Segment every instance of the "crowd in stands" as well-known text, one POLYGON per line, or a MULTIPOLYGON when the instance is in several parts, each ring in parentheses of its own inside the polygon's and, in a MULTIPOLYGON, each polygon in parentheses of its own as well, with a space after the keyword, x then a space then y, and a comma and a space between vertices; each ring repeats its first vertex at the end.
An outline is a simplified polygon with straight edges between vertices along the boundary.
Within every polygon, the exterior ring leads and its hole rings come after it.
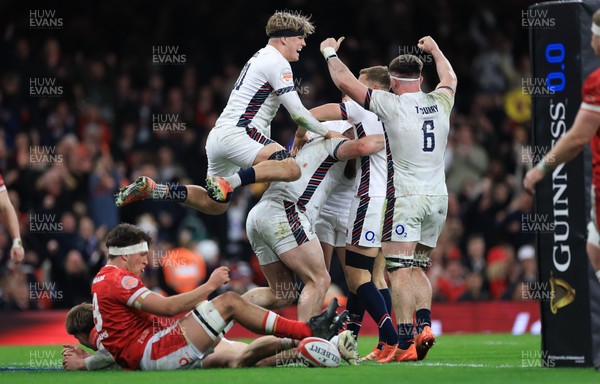
MULTIPOLYGON (((0 229, 0 310, 67 308, 90 299, 90 281, 105 261, 104 235, 119 222, 131 222, 150 232, 154 240, 145 282, 150 287, 168 294, 185 289, 185 272, 202 279, 218 265, 230 265, 233 279, 226 289, 242 292, 265 281, 245 234, 245 217, 266 187, 258 184, 238 190, 224 216, 208 216, 176 203, 144 201, 117 209, 112 195, 142 174, 161 182, 204 185, 207 166, 205 142, 246 60, 267 42, 263 27, 273 8, 251 2, 235 1, 218 4, 206 2, 164 3, 142 2, 73 4, 72 8, 57 8, 55 16, 63 19, 61 28, 30 28, 29 9, 5 9, 0 39, 0 169, 18 215, 26 254, 24 264, 16 267, 7 261, 11 240, 5 229, 0 229), (192 271, 170 271, 173 252, 179 257, 190 254, 198 259, 192 271), (154 56, 166 46, 169 57, 154 56)), ((521 12, 528 2, 463 1, 459 6, 448 0, 429 2, 348 0, 344 5, 349 12, 332 14, 328 5, 299 0, 288 6, 313 15, 318 31, 308 39, 299 62, 292 64, 298 93, 307 108, 341 99, 317 47, 325 37, 347 36, 339 53, 354 73, 370 65, 385 65, 399 53, 415 53, 418 38, 432 34, 451 62, 459 79, 446 156, 447 184, 450 196, 447 222, 428 271, 436 301, 522 300, 528 283, 537 280, 534 234, 522 225, 533 211, 531 197, 522 190, 522 177, 531 164, 526 154, 531 132, 529 97, 521 91, 521 79, 531 76, 526 31, 520 27, 521 12)), ((272 138, 289 146, 296 128, 283 108, 272 123, 272 138)), ((423 91, 431 91, 437 83, 434 60, 425 56, 423 91)), ((345 290, 342 272, 334 263, 332 283, 345 290)))

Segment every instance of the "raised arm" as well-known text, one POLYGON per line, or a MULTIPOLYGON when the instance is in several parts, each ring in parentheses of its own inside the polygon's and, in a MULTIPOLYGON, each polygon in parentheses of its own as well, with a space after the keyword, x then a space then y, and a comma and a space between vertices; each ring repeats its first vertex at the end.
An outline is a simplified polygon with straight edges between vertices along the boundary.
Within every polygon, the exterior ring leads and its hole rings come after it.
POLYGON ((550 152, 544 156, 542 160, 533 168, 527 172, 524 181, 524 187, 528 192, 533 193, 536 184, 543 179, 546 174, 551 172, 561 164, 569 161, 579 154, 596 133, 600 125, 600 113, 595 112, 580 108, 576 117, 573 126, 557 142, 550 152))
POLYGON ((156 293, 151 293, 148 295, 140 295, 135 301, 134 306, 145 312, 160 316, 173 316, 190 311, 199 303, 207 298, 213 292, 229 281, 229 269, 226 267, 218 267, 211 275, 207 282, 191 291, 169 297, 165 297, 156 293))
POLYGON ((432 55, 436 64, 436 68, 440 81, 436 88, 445 87, 450 88, 452 92, 456 92, 457 82, 457 77, 450 63, 431 36, 425 36, 419 40, 417 46, 425 52, 432 55))
POLYGON ((368 88, 360 82, 357 79, 347 67, 339 58, 336 53, 345 37, 342 37, 336 41, 334 38, 328 38, 321 43, 321 51, 327 62, 330 75, 337 88, 361 105, 365 105, 368 95, 368 88))

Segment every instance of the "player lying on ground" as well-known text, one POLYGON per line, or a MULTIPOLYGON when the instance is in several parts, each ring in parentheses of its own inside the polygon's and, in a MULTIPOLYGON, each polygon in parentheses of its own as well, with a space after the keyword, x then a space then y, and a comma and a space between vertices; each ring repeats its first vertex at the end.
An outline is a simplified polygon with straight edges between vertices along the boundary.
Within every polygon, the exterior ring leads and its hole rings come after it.
POLYGON ((433 92, 425 93, 420 90, 422 61, 414 55, 401 55, 390 63, 389 68, 393 93, 371 89, 357 80, 336 54, 343 39, 327 39, 321 43, 321 51, 327 62, 331 77, 337 87, 355 101, 376 114, 381 119, 388 137, 389 160, 394 164, 387 178, 394 185, 386 195, 386 201, 381 242, 392 286, 394 312, 397 319, 399 341, 398 349, 382 361, 407 361, 421 359, 433 343, 434 337, 430 329, 431 286, 422 268, 429 264, 429 253, 435 246, 445 221, 448 201, 444 170, 444 155, 450 125, 449 118, 454 101, 457 79, 451 65, 430 35, 419 40, 417 47, 433 56, 440 82, 433 92), (428 348, 418 352, 414 342, 413 318, 416 304, 418 340, 428 348))
POLYGON ((95 327, 99 340, 119 365, 126 369, 156 370, 201 367, 203 359, 211 352, 215 341, 232 320, 256 333, 272 335, 300 340, 312 336, 320 337, 328 340, 338 333, 348 313, 336 314, 337 300, 332 300, 326 310, 306 323, 287 319, 248 302, 235 293, 229 292, 221 295, 210 301, 204 300, 213 292, 229 280, 228 268, 220 267, 214 271, 207 282, 191 291, 173 296, 165 297, 146 288, 140 278, 148 262, 148 252, 151 239, 149 235, 131 224, 120 224, 108 233, 106 243, 109 252, 107 265, 100 270, 92 282, 93 311, 95 327), (159 332, 153 332, 155 316, 171 317, 186 313, 184 317, 159 332))
POLYGON ((269 43, 248 60, 235 83, 227 104, 207 138, 206 147, 208 166, 207 190, 199 186, 158 184, 147 177, 141 177, 118 193, 116 200, 117 207, 142 199, 156 199, 180 202, 207 214, 222 214, 228 207, 230 194, 236 187, 256 182, 293 181, 300 177, 300 169, 282 146, 270 139, 271 122, 282 103, 295 123, 311 132, 328 137, 335 137, 334 133, 324 128, 304 107, 296 91, 290 63, 299 60, 301 50, 306 46, 305 38, 314 32, 315 28, 309 17, 294 12, 278 11, 269 18, 266 28, 269 43))
POLYGON ((325 264, 322 250, 313 230, 313 224, 330 193, 343 175, 347 160, 379 151, 384 146, 382 137, 366 137, 358 140, 332 139, 316 136, 307 143, 296 155, 295 160, 303 170, 301 179, 290 183, 278 182, 272 183, 260 200, 249 213, 246 224, 246 233, 263 271, 269 283, 269 287, 254 288, 242 296, 249 301, 266 308, 279 308, 291 305, 298 296, 295 274, 303 281, 304 287, 298 299, 298 318, 305 321, 319 312, 330 283, 330 277, 325 264))
MULTIPOLYGON (((249 344, 228 340, 222 334, 213 344, 214 352, 206 357, 202 363, 202 368, 233 368, 257 366, 273 366, 280 362, 291 362, 296 360, 297 352, 294 348, 299 341, 286 338, 280 338, 269 336, 260 337, 249 344), (288 351, 283 355, 281 351, 288 351)), ((72 308, 67 315, 66 322, 67 332, 75 337, 82 345, 95 351, 95 354, 90 353, 75 345, 71 344, 64 345, 63 354, 63 367, 67 370, 86 370, 119 369, 112 356, 104 347, 98 337, 93 318, 93 305, 88 303, 82 303, 72 308)), ((341 356, 350 363, 356 349, 356 342, 349 331, 344 331, 337 336, 337 345, 341 356)))

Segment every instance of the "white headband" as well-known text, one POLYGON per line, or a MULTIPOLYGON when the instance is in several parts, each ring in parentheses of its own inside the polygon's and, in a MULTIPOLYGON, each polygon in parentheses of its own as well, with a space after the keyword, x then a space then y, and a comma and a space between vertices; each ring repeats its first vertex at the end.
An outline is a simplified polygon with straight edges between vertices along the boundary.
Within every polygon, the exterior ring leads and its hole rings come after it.
POLYGON ((118 256, 121 255, 127 255, 139 253, 143 252, 147 252, 149 250, 147 242, 142 242, 140 243, 124 247, 110 246, 108 249, 110 255, 118 256))
POLYGON ((600 26, 599 26, 593 22, 592 25, 591 30, 594 35, 600 36, 600 26))
POLYGON ((390 77, 396 80, 409 82, 410 81, 415 81, 420 79, 420 77, 416 78, 402 78, 391 75, 390 76, 390 77))

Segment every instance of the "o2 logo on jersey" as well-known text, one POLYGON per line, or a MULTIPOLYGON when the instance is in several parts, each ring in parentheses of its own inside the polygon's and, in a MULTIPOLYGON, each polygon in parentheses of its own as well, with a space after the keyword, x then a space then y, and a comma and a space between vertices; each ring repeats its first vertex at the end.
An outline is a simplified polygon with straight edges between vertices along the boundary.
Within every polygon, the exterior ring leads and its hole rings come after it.
POLYGON ((406 238, 407 236, 407 231, 406 233, 405 228, 402 224, 398 224, 395 228, 395 232, 398 236, 402 236, 406 238))
POLYGON ((375 233, 372 231, 367 231, 365 234, 365 239, 370 242, 373 243, 374 243, 375 237, 375 233))

